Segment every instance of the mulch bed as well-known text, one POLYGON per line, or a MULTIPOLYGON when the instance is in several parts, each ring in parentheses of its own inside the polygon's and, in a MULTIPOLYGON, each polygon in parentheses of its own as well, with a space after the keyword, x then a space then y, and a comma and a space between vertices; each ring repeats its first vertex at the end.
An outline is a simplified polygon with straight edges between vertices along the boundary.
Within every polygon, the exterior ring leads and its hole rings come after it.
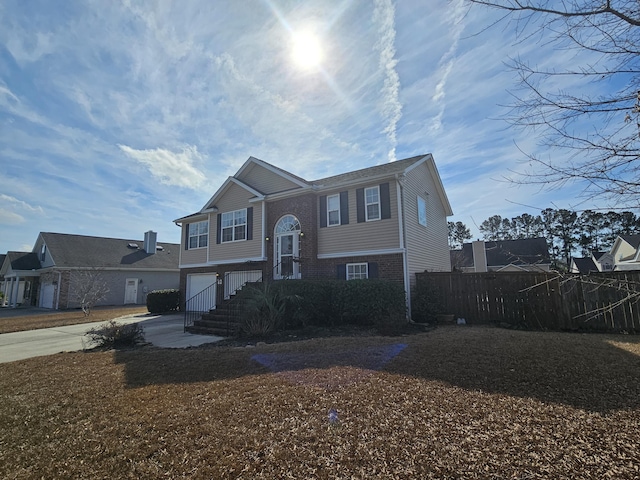
POLYGON ((230 478, 253 479, 298 478, 507 479, 636 479, 640 477, 640 337, 510 331, 496 328, 443 327, 429 332, 387 337, 371 335, 314 338, 295 341, 175 350, 150 347, 120 351, 63 354, 4 364, 0 376, 0 478, 230 478))

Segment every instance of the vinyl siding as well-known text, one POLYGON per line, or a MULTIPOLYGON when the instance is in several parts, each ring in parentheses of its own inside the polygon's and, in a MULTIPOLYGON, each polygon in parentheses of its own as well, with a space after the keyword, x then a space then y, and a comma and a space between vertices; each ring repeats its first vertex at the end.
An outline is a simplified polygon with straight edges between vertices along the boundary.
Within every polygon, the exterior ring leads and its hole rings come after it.
POLYGON ((445 209, 436 190, 436 186, 426 164, 422 164, 411 170, 406 176, 404 187, 404 210, 408 268, 411 284, 415 282, 415 272, 432 271, 451 271, 448 241, 448 229, 445 209), (427 214, 427 227, 418 223, 418 195, 425 199, 427 214))
MULTIPOLYGON (((185 250, 186 231, 187 232, 190 224, 184 223, 182 227, 181 244, 181 250, 180 265, 195 265, 207 263, 207 256, 208 248, 201 248, 185 250)), ((208 245, 211 245, 211 242, 215 240, 213 236, 215 233, 215 216, 209 214, 209 234, 208 245)), ((199 222, 191 222, 195 224, 199 222)))
MULTIPOLYGON (((397 214, 397 202, 396 181, 389 180, 391 212, 391 219, 357 223, 356 188, 348 189, 349 217, 349 224, 343 225, 318 228, 318 255, 338 254, 346 252, 368 251, 375 250, 400 248, 399 230, 397 214)), ((328 196, 340 193, 341 189, 324 193, 328 196)), ((358 188, 378 185, 383 182, 357 186, 358 188)))
POLYGON ((216 204, 218 210, 217 214, 211 214, 209 252, 209 263, 215 264, 222 261, 260 257, 262 253, 262 243, 264 236, 261 231, 262 221, 262 208, 261 203, 249 203, 250 198, 251 200, 255 196, 240 186, 232 183, 216 204), (217 243, 217 217, 216 215, 249 207, 253 207, 253 239, 235 242, 217 243))
POLYGON ((289 190, 296 188, 300 188, 298 185, 275 173, 270 171, 259 165, 253 164, 237 178, 238 179, 262 193, 267 194, 289 190))

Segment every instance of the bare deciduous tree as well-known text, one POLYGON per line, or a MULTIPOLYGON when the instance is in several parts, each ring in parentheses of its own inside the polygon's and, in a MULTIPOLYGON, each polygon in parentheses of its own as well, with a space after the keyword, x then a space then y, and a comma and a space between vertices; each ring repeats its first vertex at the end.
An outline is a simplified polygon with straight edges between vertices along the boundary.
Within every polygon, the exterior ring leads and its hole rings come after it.
POLYGON ((85 316, 89 316, 93 307, 99 302, 104 299, 110 290, 100 270, 96 269, 92 269, 73 272, 71 278, 71 300, 79 304, 85 316))
POLYGON ((637 0, 571 0, 550 3, 546 0, 469 0, 473 3, 500 10, 506 14, 503 18, 513 22, 518 41, 537 35, 543 42, 551 43, 559 49, 577 49, 576 64, 545 69, 531 64, 525 59, 514 57, 510 65, 519 74, 520 88, 513 92, 514 99, 508 119, 513 125, 535 130, 543 144, 569 153, 569 159, 555 160, 529 155, 532 168, 515 182, 558 187, 577 180, 585 185, 584 193, 589 197, 607 198, 628 206, 636 206, 640 195, 640 62, 640 8, 637 0), (561 81, 561 76, 581 81, 571 83, 573 90, 565 91, 557 86, 561 81), (588 81, 598 86, 596 95, 585 88, 588 81))

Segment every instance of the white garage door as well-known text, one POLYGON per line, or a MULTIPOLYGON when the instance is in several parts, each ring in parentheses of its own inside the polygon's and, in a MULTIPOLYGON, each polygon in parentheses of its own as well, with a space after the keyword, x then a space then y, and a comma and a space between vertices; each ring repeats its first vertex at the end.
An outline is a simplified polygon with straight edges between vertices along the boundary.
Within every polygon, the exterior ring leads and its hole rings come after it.
POLYGON ((52 283, 47 283, 42 285, 40 297, 40 308, 54 308, 54 299, 55 287, 52 283))
POLYGON ((193 274, 187 276, 186 301, 186 311, 198 311, 205 312, 215 308, 216 302, 216 287, 208 288, 216 283, 217 278, 215 274, 193 274), (198 294, 205 291, 207 289, 207 293, 194 297, 198 294))

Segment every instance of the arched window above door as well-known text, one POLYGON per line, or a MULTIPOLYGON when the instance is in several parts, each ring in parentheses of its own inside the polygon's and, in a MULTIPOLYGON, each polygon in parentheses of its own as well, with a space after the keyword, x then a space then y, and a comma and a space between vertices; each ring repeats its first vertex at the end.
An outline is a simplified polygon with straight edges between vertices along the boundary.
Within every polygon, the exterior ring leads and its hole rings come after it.
POLYGON ((277 234, 300 231, 301 229, 300 224, 298 220, 295 216, 291 215, 286 215, 280 219, 276 225, 275 230, 275 234, 277 234))

